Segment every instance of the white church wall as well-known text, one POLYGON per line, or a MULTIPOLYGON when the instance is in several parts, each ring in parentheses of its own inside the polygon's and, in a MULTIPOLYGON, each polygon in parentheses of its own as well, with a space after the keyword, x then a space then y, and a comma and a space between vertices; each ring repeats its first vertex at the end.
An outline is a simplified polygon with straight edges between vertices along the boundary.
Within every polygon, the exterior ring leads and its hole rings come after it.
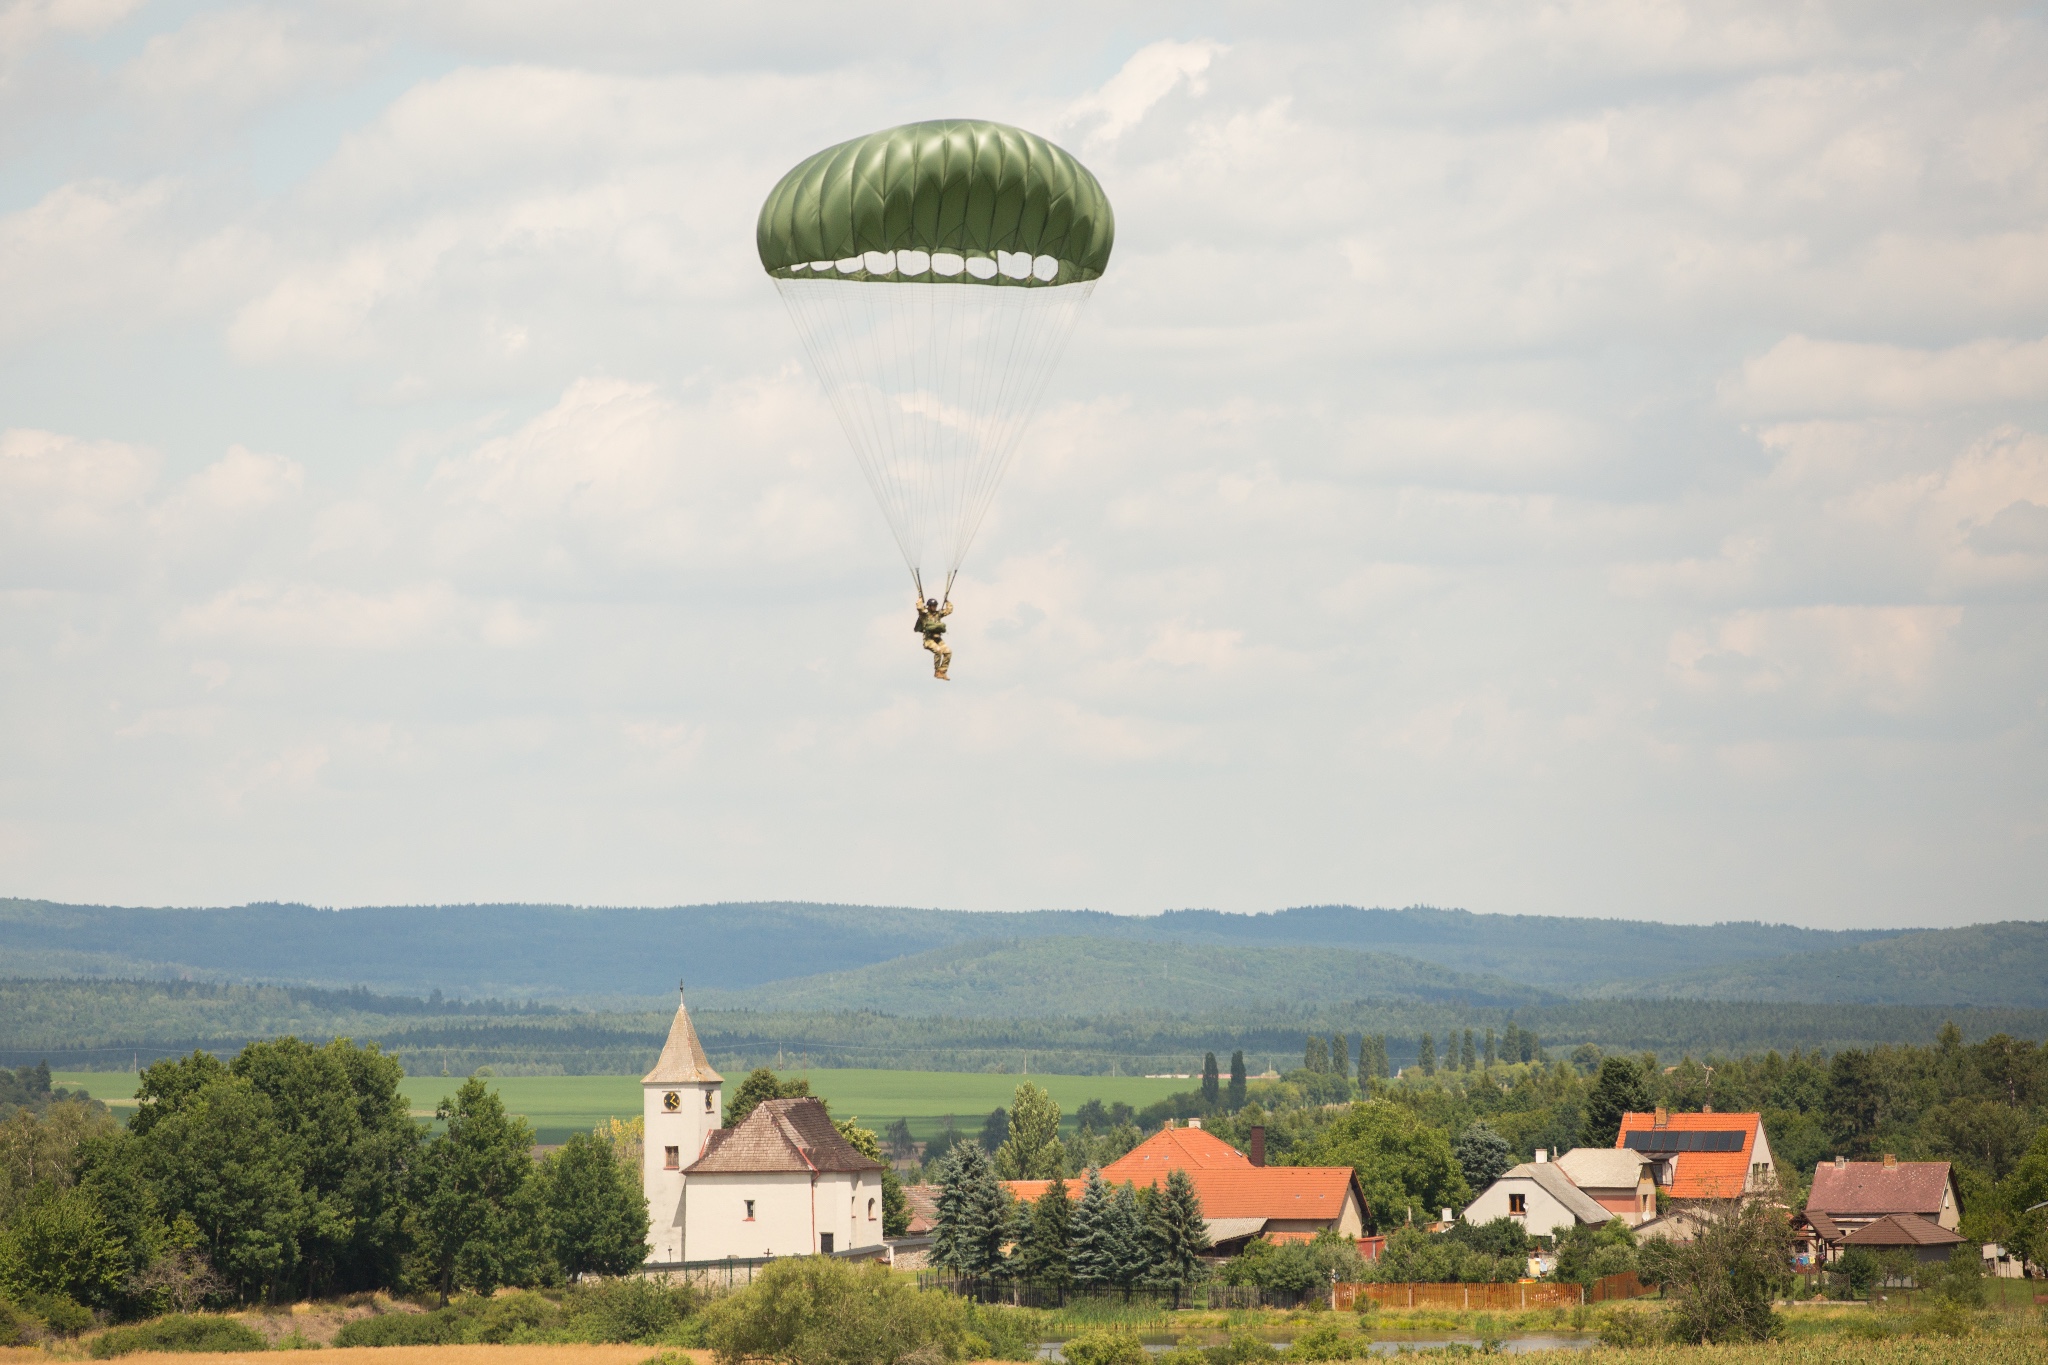
POLYGON ((719 1126, 721 1097, 719 1087, 711 1084, 655 1084, 643 1086, 643 1188, 649 1204, 649 1258, 660 1262, 681 1259, 685 1239, 682 1218, 685 1179, 681 1171, 700 1157, 708 1133, 719 1126), (665 1097, 670 1093, 678 1095, 677 1109, 669 1110, 665 1097))

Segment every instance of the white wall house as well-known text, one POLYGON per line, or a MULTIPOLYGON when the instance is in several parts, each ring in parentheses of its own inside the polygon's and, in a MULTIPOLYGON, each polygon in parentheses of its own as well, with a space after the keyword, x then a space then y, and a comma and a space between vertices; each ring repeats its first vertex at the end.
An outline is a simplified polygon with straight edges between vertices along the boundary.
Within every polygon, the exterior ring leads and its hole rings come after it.
POLYGON ((881 1164, 862 1155, 839 1134, 820 1100, 767 1100, 731 1130, 720 1126, 722 1077, 711 1067, 681 1001, 659 1060, 643 1079, 643 1185, 649 1208, 648 1261, 662 1264, 834 1252, 879 1245, 882 1241, 881 1164))
POLYGON ((1506 1216, 1515 1219, 1529 1235, 1553 1237, 1576 1225, 1604 1223, 1615 1216, 1574 1182, 1539 1150, 1537 1162, 1517 1164, 1486 1189, 1464 1211, 1465 1222, 1478 1225, 1506 1216))

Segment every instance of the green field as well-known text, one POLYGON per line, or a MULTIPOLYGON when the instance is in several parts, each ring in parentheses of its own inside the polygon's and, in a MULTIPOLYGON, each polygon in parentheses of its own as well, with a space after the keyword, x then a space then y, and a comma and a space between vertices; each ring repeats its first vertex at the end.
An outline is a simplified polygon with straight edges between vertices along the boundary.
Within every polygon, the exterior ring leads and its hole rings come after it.
MULTIPOLYGON (((975 1131, 990 1109, 1010 1103, 1019 1075, 881 1070, 821 1069, 807 1072, 785 1071, 785 1077, 804 1076, 840 1117, 855 1116, 878 1131, 898 1117, 907 1118, 916 1137, 929 1138, 941 1130, 946 1115, 954 1115, 961 1130, 975 1131)), ((490 1083, 512 1111, 528 1118, 541 1142, 560 1142, 571 1132, 588 1130, 608 1117, 631 1118, 642 1113, 638 1076, 546 1076, 493 1078, 490 1083)), ((1199 1081, 1102 1076, 1030 1076, 1032 1082, 1048 1090, 1069 1117, 1088 1098, 1141 1107, 1174 1092, 1194 1088, 1199 1081)), ((131 1104, 136 1079, 132 1073, 57 1072, 54 1083, 65 1088, 82 1088, 121 1111, 131 1104)), ((406 1077, 402 1089, 415 1112, 425 1116, 460 1084, 460 1078, 406 1077)))

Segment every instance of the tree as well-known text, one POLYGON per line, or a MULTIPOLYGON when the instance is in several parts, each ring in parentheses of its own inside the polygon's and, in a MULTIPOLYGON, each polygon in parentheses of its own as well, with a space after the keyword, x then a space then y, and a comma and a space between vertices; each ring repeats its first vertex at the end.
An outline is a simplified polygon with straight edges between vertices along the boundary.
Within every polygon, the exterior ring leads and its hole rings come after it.
POLYGON ((1418 1064, 1424 1076, 1434 1076, 1436 1069, 1436 1054, 1432 1035, 1426 1032, 1421 1037, 1418 1058, 1418 1064))
POLYGON ((1475 1194, 1489 1187, 1516 1163, 1514 1154, 1506 1140, 1484 1123, 1476 1122, 1464 1129, 1453 1145, 1453 1154, 1469 1187, 1475 1194))
POLYGON ((501 1098, 474 1076, 436 1110, 446 1130, 426 1146, 413 1187, 413 1229, 426 1279, 435 1286, 444 1302, 457 1287, 487 1296, 501 1285, 519 1283, 531 1273, 532 1247, 527 1235, 531 1220, 532 1131, 523 1119, 507 1116, 501 1098))
POLYGON ((1644 1111, 1650 1108, 1650 1096, 1636 1065, 1621 1056, 1604 1058, 1586 1103, 1586 1130, 1588 1146, 1612 1147, 1617 1137, 1624 1114, 1644 1111))
POLYGON ((1484 1032, 1483 1063, 1484 1067, 1489 1070, 1496 1065, 1498 1058, 1497 1052, 1495 1031, 1489 1027, 1484 1032))
POLYGON ((1008 1111, 1005 1137, 993 1155, 996 1177, 1004 1180, 1049 1179, 1064 1174, 1067 1156, 1058 1135, 1061 1111, 1047 1090, 1026 1081, 1015 1088, 1012 1108, 1008 1111))
POLYGON ((916 1156, 917 1148, 907 1118, 899 1117, 888 1126, 883 1139, 890 1157, 899 1160, 907 1160, 916 1156))
POLYGON ((937 1224, 931 1258, 933 1265, 954 1270, 973 1280, 987 1279, 1001 1269, 1008 1222, 1005 1191, 996 1179, 985 1153, 976 1144, 960 1143, 949 1151, 940 1175, 941 1190, 937 1204, 937 1224))
POLYGON ((535 1204, 541 1216, 540 1239, 555 1273, 560 1276, 619 1275, 634 1271, 646 1258, 649 1221, 646 1200, 636 1179, 629 1178, 606 1143, 589 1134, 575 1133, 558 1150, 548 1155, 535 1173, 535 1204))
POLYGON ((1460 1070, 1470 1072, 1476 1069, 1477 1062, 1473 1029, 1468 1028, 1463 1031, 1462 1045, 1459 1062, 1460 1070))
POLYGON ((1114 1246, 1115 1231, 1112 1226, 1111 1193, 1099 1170, 1090 1168, 1085 1179, 1082 1196, 1072 1211, 1069 1264, 1074 1283, 1084 1288, 1104 1287, 1115 1283, 1121 1261, 1114 1246))
POLYGON ((1132 1288, 1149 1278, 1152 1267, 1150 1242, 1147 1233, 1154 1193, 1150 1188, 1140 1192, 1130 1181, 1112 1190, 1106 1222, 1109 1233, 1107 1245, 1114 1264, 1112 1282, 1129 1293, 1132 1288))
POLYGON ((1221 1096, 1221 1082, 1219 1066, 1215 1053, 1211 1051, 1205 1053, 1201 1085, 1201 1096, 1206 1107, 1213 1109, 1218 1106, 1221 1096))
POLYGON ((984 1152, 992 1155, 1000 1149, 1008 1137, 1010 1119, 1007 1111, 999 1107, 987 1114, 981 1128, 978 1140, 984 1152))
POLYGON ((1329 1061, 1327 1045, 1324 1039, 1318 1035, 1311 1035, 1306 1039, 1304 1047, 1303 1069, 1313 1074, 1320 1074, 1329 1071, 1329 1061))
POLYGON ((830 1257, 783 1257, 761 1268, 748 1288, 718 1300, 705 1312, 705 1336, 719 1365, 771 1360, 789 1365, 898 1365, 902 1362, 944 1362, 970 1358, 970 1305, 955 1295, 919 1293, 908 1277, 894 1275, 881 1263, 853 1264, 830 1257))
MULTIPOLYGON (((301 1235, 308 1227, 313 1202, 307 1198, 295 1160, 296 1149, 271 1100, 246 1079, 199 1067, 213 1078, 196 1088, 171 1091, 167 1112, 153 1115, 137 1145, 139 1161, 129 1170, 144 1177, 163 1217, 187 1216, 199 1232, 207 1259, 241 1299, 275 1294, 294 1281, 301 1235)), ((120 1152, 103 1153, 108 1167, 118 1167, 120 1152)))
POLYGON ((1200 1203, 1189 1174, 1177 1168, 1169 1173, 1166 1182, 1153 1200, 1148 1230, 1151 1281, 1173 1287, 1178 1308, 1180 1291, 1196 1279, 1202 1253, 1209 1249, 1210 1242, 1200 1203))
POLYGON ((1616 1218, 1600 1224, 1576 1224, 1557 1238, 1555 1278, 1560 1281, 1590 1285, 1600 1277, 1639 1269, 1633 1232, 1623 1220, 1616 1218))
POLYGON ((119 1300, 130 1267, 119 1234, 87 1191, 75 1188, 59 1191, 47 1185, 45 1196, 28 1204, 0 1234, 0 1288, 17 1294, 60 1295, 89 1306, 108 1308, 119 1300))
POLYGON ((1020 1278, 1046 1289, 1063 1292, 1073 1279, 1070 1263, 1070 1243, 1072 1235, 1073 1206, 1063 1179, 1056 1178, 1036 1201, 1019 1206, 1019 1225, 1015 1232, 1014 1268, 1020 1278))
POLYGON ((1246 1102, 1248 1086, 1248 1075, 1243 1050, 1233 1050, 1230 1066, 1229 1088, 1227 1093, 1229 1108, 1234 1111, 1242 1108, 1246 1102))
POLYGON ((1688 1343, 1763 1341, 1775 1335, 1779 1325, 1771 1304, 1789 1286, 1790 1227, 1781 1212, 1764 1199, 1730 1200, 1701 1210, 1696 1237, 1689 1243, 1652 1242, 1637 1253, 1649 1278, 1662 1285, 1674 1340, 1688 1343))
POLYGON ((1834 1054, 1829 1067, 1825 1107, 1830 1134, 1843 1152, 1852 1157, 1871 1156, 1882 1107, 1883 1089, 1870 1054, 1858 1049, 1844 1049, 1834 1054))
POLYGON ((1330 1072, 1349 1081, 1353 1075, 1349 1045, 1346 1036, 1341 1033, 1334 1033, 1330 1040, 1330 1072))
POLYGON ((771 1068, 761 1067, 750 1072, 735 1091, 726 1106, 725 1127, 736 1127, 763 1101, 773 1099, 809 1097, 811 1087, 806 1079, 781 1080, 771 1068))
POLYGON ((1349 1166, 1353 1169, 1365 1193, 1369 1216, 1385 1227, 1404 1219, 1407 1208, 1426 1210, 1464 1206, 1472 1194, 1443 1134, 1425 1123, 1408 1107, 1384 1100, 1356 1102, 1317 1135, 1287 1152, 1287 1165, 1349 1166))

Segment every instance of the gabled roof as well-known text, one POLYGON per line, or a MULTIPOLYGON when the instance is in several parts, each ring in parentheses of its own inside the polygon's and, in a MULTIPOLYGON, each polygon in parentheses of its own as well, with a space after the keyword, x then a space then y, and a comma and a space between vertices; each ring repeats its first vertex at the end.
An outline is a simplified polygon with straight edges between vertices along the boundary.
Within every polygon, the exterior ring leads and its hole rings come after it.
POLYGON ((1621 1148, 1575 1148, 1554 1158, 1554 1162, 1574 1184, 1582 1188, 1626 1188, 1632 1190, 1638 1186, 1645 1166, 1651 1164, 1650 1159, 1639 1152, 1621 1148))
POLYGON ((1740 1146, 1728 1151, 1681 1150, 1671 1157, 1674 1167, 1672 1183, 1666 1188, 1673 1199, 1727 1199, 1741 1196, 1747 1187, 1750 1166, 1761 1127, 1760 1113, 1669 1113, 1666 1124, 1660 1130, 1652 1113, 1625 1113, 1614 1145, 1618 1149, 1627 1148, 1631 1133, 1735 1133, 1740 1146))
POLYGON ((882 1164, 861 1154, 834 1127, 822 1102, 814 1097, 762 1101, 737 1127, 712 1132, 699 1159, 684 1170, 686 1175, 707 1174, 801 1172, 862 1172, 883 1170, 882 1164))
POLYGON ((938 1223, 937 1208, 941 1187, 930 1184, 903 1185, 902 1190, 909 1212, 909 1219, 905 1236, 919 1236, 935 1231, 938 1223))
POLYGON ((1607 1222, 1615 1216, 1576 1185, 1554 1162, 1531 1162, 1516 1165, 1503 1174, 1496 1183, 1500 1183, 1519 1179, 1531 1181, 1562 1204, 1580 1223, 1595 1224, 1607 1222))
POLYGON ((1150 1184, 1169 1170, 1254 1169, 1247 1155, 1205 1130, 1179 1127, 1168 1127, 1148 1138, 1124 1156, 1102 1168, 1103 1178, 1113 1185, 1125 1183, 1150 1184))
POLYGON ((678 1009, 662 1051, 653 1068, 643 1079, 643 1085, 722 1082, 723 1077, 712 1069, 688 1015, 686 1005, 679 1000, 678 1009))
POLYGON ((1894 1214, 1879 1219, 1841 1239, 1841 1245, 1874 1247, 1893 1246, 1942 1246, 1958 1244, 1964 1240, 1960 1234, 1942 1227, 1930 1220, 1909 1214, 1894 1214))
POLYGON ((1830 1161, 1818 1165, 1807 1202, 1808 1211, 1821 1211, 1838 1217, 1908 1213, 1932 1217, 1939 1214, 1951 1176, 1950 1162, 1846 1162, 1839 1166, 1830 1161))

